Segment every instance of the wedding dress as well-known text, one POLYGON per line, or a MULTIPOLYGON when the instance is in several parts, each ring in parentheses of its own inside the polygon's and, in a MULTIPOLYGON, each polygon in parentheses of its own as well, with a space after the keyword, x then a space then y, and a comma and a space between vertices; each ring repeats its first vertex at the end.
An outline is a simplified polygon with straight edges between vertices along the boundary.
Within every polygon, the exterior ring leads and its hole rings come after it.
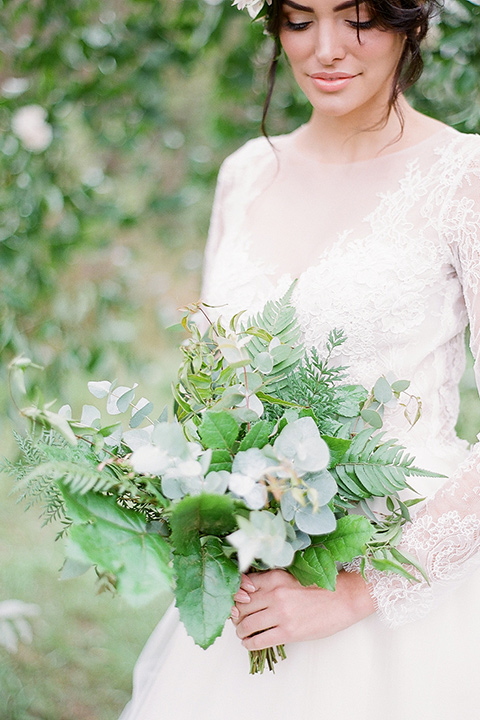
POLYGON ((413 485, 428 500, 420 506, 404 535, 402 546, 418 557, 431 579, 413 584, 394 574, 369 573, 377 613, 328 639, 287 645, 287 660, 278 665, 275 675, 249 676, 247 651, 240 645, 230 622, 214 645, 204 652, 187 636, 172 606, 150 638, 135 668, 133 697, 120 720, 234 720, 269 717, 279 720, 329 717, 362 720, 376 716, 397 720, 477 720, 480 716, 479 670, 480 635, 480 443, 471 450, 454 434, 459 402, 458 385, 464 366, 464 330, 470 321, 472 352, 480 357, 480 138, 443 128, 416 146, 347 165, 325 165, 296 147, 299 130, 289 135, 251 141, 225 161, 220 172, 206 256, 203 299, 227 315, 242 310, 259 311, 267 299, 280 297, 297 277, 293 298, 307 345, 322 349, 331 328, 344 328, 348 338, 336 360, 349 366, 349 378, 370 388, 379 376, 388 373, 411 382, 410 392, 422 400, 422 417, 411 430, 399 407, 387 411, 385 429, 415 455, 419 466, 445 474, 447 479, 417 478, 413 485))

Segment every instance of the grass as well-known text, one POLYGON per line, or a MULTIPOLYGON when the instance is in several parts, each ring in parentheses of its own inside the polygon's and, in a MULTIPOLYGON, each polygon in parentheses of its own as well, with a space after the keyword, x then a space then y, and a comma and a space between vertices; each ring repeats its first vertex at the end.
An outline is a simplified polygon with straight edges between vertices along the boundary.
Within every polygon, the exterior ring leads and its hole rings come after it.
POLYGON ((21 645, 17 654, 10 655, 0 647, 0 720, 115 720, 130 697, 132 668, 145 641, 167 606, 169 598, 164 597, 142 609, 128 607, 123 600, 108 593, 96 594, 95 574, 91 571, 81 578, 59 582, 58 572, 63 560, 61 541, 54 543, 56 529, 52 526, 42 528, 35 509, 26 512, 11 494, 11 479, 0 476, 0 491, 2 499, 2 522, 0 528, 0 600, 15 598, 40 606, 40 615, 32 620, 34 639, 30 646, 21 645))

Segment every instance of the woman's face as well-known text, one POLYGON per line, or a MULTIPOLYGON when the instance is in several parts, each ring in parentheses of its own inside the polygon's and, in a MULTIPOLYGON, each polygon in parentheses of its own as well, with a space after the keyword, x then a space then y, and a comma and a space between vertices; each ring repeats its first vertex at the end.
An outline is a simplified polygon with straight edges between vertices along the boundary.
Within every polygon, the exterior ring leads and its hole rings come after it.
POLYGON ((393 77, 403 50, 405 36, 375 28, 368 10, 361 1, 359 7, 359 27, 357 35, 357 12, 354 0, 283 0, 282 9, 280 40, 291 65, 296 81, 311 103, 315 113, 332 117, 358 116, 361 125, 362 117, 369 125, 372 121, 372 112, 379 114, 379 120, 383 117, 390 96, 393 77))

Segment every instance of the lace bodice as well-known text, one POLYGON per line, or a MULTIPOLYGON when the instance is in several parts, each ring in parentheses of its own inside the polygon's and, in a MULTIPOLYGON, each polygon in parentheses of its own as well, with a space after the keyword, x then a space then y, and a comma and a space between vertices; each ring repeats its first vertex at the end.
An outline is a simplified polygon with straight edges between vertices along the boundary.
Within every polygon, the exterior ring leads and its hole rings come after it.
POLYGON ((294 301, 307 345, 322 348, 331 328, 344 328, 348 337, 337 360, 349 366, 350 379, 370 387, 381 374, 392 373, 398 378, 411 380, 411 392, 423 399, 422 419, 410 430, 399 409, 387 412, 384 427, 415 454, 418 464, 449 476, 443 485, 438 479, 419 478, 415 488, 428 498, 404 533, 404 548, 417 556, 431 579, 414 585, 398 576, 369 571, 369 579, 379 612, 391 626, 421 617, 444 592, 480 562, 480 443, 468 452, 466 443, 455 436, 459 402, 458 383, 464 368, 464 330, 470 321, 473 357, 480 358, 480 138, 444 128, 417 146, 348 165, 325 165, 297 150, 294 134, 273 138, 273 148, 263 137, 249 142, 225 161, 220 171, 205 261, 203 300, 223 307, 222 314, 259 310, 268 299, 283 294, 296 276, 294 301))

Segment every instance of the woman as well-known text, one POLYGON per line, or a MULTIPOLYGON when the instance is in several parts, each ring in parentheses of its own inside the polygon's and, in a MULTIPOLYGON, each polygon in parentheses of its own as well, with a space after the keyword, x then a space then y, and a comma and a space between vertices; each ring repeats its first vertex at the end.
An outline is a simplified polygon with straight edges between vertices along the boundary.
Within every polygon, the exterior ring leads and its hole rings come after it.
MULTIPOLYGON (((413 393, 423 398, 423 416, 410 432, 403 416, 393 409, 386 419, 386 428, 416 455, 419 464, 449 476, 443 485, 436 479, 418 479, 416 490, 428 497, 404 534, 403 548, 420 558, 431 580, 410 583, 399 576, 369 572, 368 585, 359 573, 341 571, 336 592, 304 587, 281 569, 244 577, 229 624, 222 637, 206 653, 192 644, 171 609, 150 640, 136 668, 133 700, 121 719, 235 720, 246 717, 304 718, 329 717, 365 719, 379 713, 395 720, 477 718, 477 649, 480 645, 480 576, 476 569, 480 553, 480 449, 469 452, 455 434, 459 380, 464 365, 463 332, 470 320, 474 355, 479 353, 480 306, 477 293, 480 277, 480 138, 463 135, 411 109, 401 92, 418 77, 421 66, 417 48, 427 29, 431 4, 422 0, 369 0, 359 4, 334 0, 268 0, 267 28, 286 53, 296 80, 313 107, 311 121, 289 135, 251 141, 225 161, 220 173, 205 264, 204 299, 211 304, 227 305, 229 312, 260 309, 268 298, 281 296, 296 277, 294 300, 307 345, 321 347, 332 327, 342 327, 349 337, 338 360, 348 365, 352 380, 368 386, 386 372, 411 379, 413 393), (288 658, 273 675, 249 676, 246 649, 258 649, 286 641, 288 658)), ((262 2, 236 3, 259 8, 262 2)))

